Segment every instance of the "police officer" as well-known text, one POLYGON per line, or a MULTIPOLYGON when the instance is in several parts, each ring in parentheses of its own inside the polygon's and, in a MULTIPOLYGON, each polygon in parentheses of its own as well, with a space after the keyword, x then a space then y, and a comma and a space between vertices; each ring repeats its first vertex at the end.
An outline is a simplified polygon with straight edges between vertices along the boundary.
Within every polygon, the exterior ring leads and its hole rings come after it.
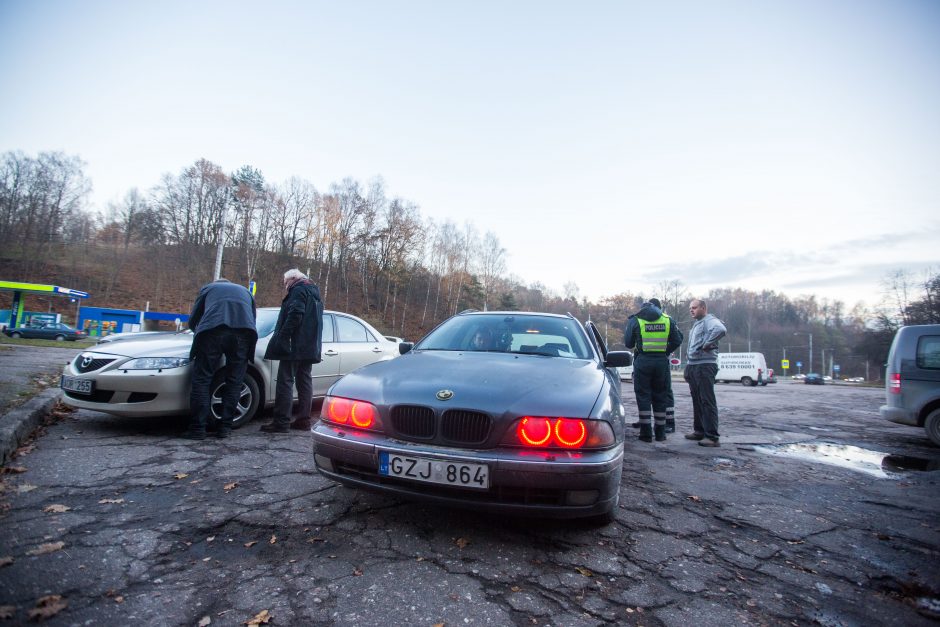
POLYGON ((680 346, 683 338, 682 334, 672 319, 663 313, 658 301, 654 304, 652 300, 643 304, 637 313, 629 318, 625 332, 624 343, 627 349, 633 349, 635 355, 633 381, 639 416, 640 440, 651 443, 654 435, 653 422, 655 418, 655 441, 666 441, 666 410, 674 405, 670 400, 671 385, 668 360, 671 353, 680 346))

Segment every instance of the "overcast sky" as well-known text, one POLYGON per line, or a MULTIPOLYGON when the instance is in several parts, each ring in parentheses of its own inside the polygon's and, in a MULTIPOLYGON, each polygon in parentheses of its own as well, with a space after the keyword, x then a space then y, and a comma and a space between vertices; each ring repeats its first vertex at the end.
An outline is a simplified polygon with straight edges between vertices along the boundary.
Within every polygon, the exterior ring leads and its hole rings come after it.
POLYGON ((54 1, 0 0, 0 151, 60 151, 82 157, 95 188, 91 207, 101 209, 134 187, 145 190, 203 157, 230 171, 252 164, 274 184, 299 175, 323 190, 344 178, 384 178, 389 194, 416 202, 425 216, 494 232, 508 250, 508 270, 527 283, 539 281, 558 292, 571 281, 593 301, 625 290, 649 294, 661 280, 678 279, 698 295, 713 287, 732 286, 876 303, 881 279, 891 270, 940 270, 940 4, 931 0, 591 2, 426 2, 54 1))

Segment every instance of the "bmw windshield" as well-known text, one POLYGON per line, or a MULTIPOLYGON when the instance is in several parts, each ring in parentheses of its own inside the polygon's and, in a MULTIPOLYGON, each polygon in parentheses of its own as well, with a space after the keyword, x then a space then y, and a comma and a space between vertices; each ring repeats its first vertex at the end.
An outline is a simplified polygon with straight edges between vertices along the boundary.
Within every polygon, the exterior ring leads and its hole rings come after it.
POLYGON ((522 314, 470 314, 456 316, 444 322, 416 345, 415 350, 429 350, 483 352, 503 352, 583 359, 590 359, 593 354, 578 322, 571 318, 522 314))

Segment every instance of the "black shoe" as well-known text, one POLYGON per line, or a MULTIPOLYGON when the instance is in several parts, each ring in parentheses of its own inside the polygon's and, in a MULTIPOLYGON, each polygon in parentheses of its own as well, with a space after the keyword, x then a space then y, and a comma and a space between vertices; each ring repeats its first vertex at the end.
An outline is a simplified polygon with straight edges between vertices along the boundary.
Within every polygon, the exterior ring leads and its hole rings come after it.
POLYGON ((224 439, 229 437, 231 433, 231 429, 223 428, 219 428, 215 433, 215 437, 219 439, 224 439))
POLYGON ((637 437, 639 440, 644 442, 651 443, 653 440, 652 436, 648 435, 641 435, 637 437))
POLYGON ((277 423, 272 422, 261 426, 260 429, 261 432, 274 433, 285 433, 289 432, 290 428, 287 424, 282 425, 277 423))
POLYGON ((180 435, 181 438, 192 440, 206 440, 206 434, 205 430, 197 430, 189 429, 180 435))
POLYGON ((294 420, 289 426, 290 429, 299 430, 310 430, 312 424, 312 420, 294 420))
POLYGON ((665 428, 665 433, 669 434, 670 433, 675 433, 676 431, 675 423, 674 419, 672 420, 667 420, 665 428))
POLYGON ((720 442, 716 439, 703 439, 698 442, 698 446, 709 447, 720 447, 720 442))
POLYGON ((640 422, 635 422, 630 425, 633 428, 640 428, 641 425, 640 422))
POLYGON ((694 432, 693 433, 685 434, 685 439, 699 441, 703 440, 705 434, 694 432))
POLYGON ((655 427, 655 441, 659 442, 663 442, 667 440, 665 433, 665 427, 655 427))

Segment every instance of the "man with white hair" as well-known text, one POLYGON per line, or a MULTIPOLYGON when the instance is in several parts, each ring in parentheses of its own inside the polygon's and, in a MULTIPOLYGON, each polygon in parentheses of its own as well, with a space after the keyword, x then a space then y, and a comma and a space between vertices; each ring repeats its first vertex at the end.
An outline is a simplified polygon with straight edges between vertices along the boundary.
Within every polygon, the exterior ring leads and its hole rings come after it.
POLYGON ((261 431, 271 433, 287 432, 290 428, 309 429, 311 425, 311 412, 313 388, 311 372, 312 365, 321 361, 323 314, 323 305, 318 287, 297 268, 286 271, 283 278, 286 294, 283 300, 275 328, 265 353, 264 359, 280 360, 278 368, 273 422, 261 426, 261 431), (295 385, 297 390, 298 403, 291 423, 291 410, 295 385))

